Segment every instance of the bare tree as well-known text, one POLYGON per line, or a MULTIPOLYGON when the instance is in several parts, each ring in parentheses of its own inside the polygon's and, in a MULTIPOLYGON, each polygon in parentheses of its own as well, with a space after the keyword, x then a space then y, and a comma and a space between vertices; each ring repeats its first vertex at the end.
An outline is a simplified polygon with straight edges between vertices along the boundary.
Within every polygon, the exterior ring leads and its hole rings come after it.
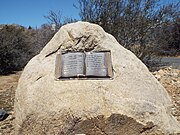
POLYGON ((42 24, 40 28, 36 30, 36 45, 35 43, 36 47, 34 48, 34 52, 39 53, 43 48, 51 39, 54 35, 56 31, 52 30, 52 26, 48 24, 42 24))
POLYGON ((48 14, 49 15, 45 15, 44 18, 46 18, 48 22, 52 25, 55 25, 55 31, 57 31, 62 25, 62 15, 60 11, 54 11, 50 10, 48 14))
POLYGON ((170 55, 168 56, 172 55, 172 56, 176 55, 180 55, 180 18, 174 21, 175 22, 170 22, 161 26, 162 27, 158 28, 156 32, 157 34, 156 38, 155 43, 156 44, 160 46, 160 50, 158 54, 161 55, 170 55))
POLYGON ((178 9, 177 10, 178 4, 172 4, 161 6, 158 0, 102 0, 79 0, 79 4, 80 14, 81 19, 85 21, 89 21, 100 25, 108 32, 115 36, 119 43, 128 49, 134 52, 140 59, 146 63, 148 62, 158 49, 157 44, 155 44, 155 41, 157 34, 155 33, 158 27, 159 28, 165 23, 172 21, 173 19, 177 17, 178 9))
POLYGON ((9 73, 15 70, 20 70, 26 64, 29 59, 30 55, 30 40, 29 42, 28 37, 26 34, 26 30, 24 27, 17 25, 5 25, 0 31, 0 74, 4 74, 9 73))
POLYGON ((51 31, 51 25, 45 24, 40 27, 41 28, 35 29, 31 28, 30 30, 28 27, 28 29, 22 26, 16 25, 8 25, 0 26, 1 27, 0 32, 0 74, 7 74, 12 72, 16 70, 21 70, 25 65, 31 58, 39 53, 46 44, 52 37, 55 33, 52 29, 51 31))

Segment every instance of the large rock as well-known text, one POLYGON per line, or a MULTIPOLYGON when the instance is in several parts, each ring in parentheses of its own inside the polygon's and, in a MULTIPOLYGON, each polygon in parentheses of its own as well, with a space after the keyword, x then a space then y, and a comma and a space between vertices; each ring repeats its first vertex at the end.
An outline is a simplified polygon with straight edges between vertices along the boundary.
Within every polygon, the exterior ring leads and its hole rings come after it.
POLYGON ((146 66, 131 52, 119 45, 115 38, 103 30, 100 26, 84 22, 78 22, 63 26, 38 55, 31 59, 25 68, 20 79, 16 93, 15 108, 15 114, 16 118, 15 122, 16 134, 26 135, 31 134, 49 134, 72 135, 76 134, 97 135, 117 135, 121 134, 126 135, 132 134, 135 135, 148 133, 152 132, 169 134, 170 133, 176 133, 180 132, 180 128, 179 124, 171 114, 170 111, 171 101, 166 91, 148 70, 146 66), (56 52, 60 49, 67 51, 89 51, 105 49, 110 49, 112 54, 112 61, 114 72, 114 80, 80 80, 58 81, 54 79, 55 60, 56 52))

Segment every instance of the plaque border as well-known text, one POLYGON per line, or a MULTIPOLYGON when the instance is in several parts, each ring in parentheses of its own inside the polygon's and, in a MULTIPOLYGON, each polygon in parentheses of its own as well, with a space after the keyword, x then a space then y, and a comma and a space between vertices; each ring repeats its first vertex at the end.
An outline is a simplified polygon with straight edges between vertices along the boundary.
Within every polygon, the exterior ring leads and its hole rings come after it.
MULTIPOLYGON (((77 77, 62 77, 61 69, 62 61, 62 55, 67 53, 62 53, 62 51, 58 51, 57 56, 56 54, 55 67, 55 80, 63 80, 61 81, 66 80, 113 80, 114 78, 113 66, 112 64, 111 51, 109 50, 103 50, 101 51, 92 51, 89 53, 99 53, 104 52, 105 54, 105 63, 107 67, 107 76, 101 77, 93 76, 95 77, 81 76, 77 75, 77 77)), ((66 52, 69 53, 79 53, 77 52, 66 52)), ((86 53, 88 52, 83 52, 86 53)))

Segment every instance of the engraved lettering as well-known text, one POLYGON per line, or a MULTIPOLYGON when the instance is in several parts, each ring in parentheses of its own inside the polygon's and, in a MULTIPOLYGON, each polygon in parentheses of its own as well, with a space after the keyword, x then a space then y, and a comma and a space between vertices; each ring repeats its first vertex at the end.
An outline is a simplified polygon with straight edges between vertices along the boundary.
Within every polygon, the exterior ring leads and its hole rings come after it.
POLYGON ((62 75, 63 77, 76 76, 79 74, 84 74, 84 54, 82 53, 66 53, 68 54, 64 54, 62 57, 62 75))
POLYGON ((102 76, 107 76, 107 68, 105 64, 105 53, 86 53, 86 57, 85 61, 86 65, 86 75, 89 76, 99 76, 104 77, 102 76))

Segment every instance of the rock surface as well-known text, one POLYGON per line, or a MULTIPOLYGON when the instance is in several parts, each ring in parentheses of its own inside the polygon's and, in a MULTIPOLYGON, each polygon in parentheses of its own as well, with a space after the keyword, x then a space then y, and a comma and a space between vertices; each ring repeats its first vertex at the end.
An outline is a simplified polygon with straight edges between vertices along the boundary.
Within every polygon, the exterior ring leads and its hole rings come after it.
POLYGON ((1 121, 5 120, 8 116, 7 110, 6 112, 4 109, 0 109, 0 121, 1 121))
POLYGON ((148 70, 146 66, 132 53, 124 48, 110 35, 97 25, 84 22, 76 22, 78 23, 69 24, 62 27, 45 47, 40 54, 31 59, 25 68, 22 74, 16 91, 15 104, 15 129, 16 134, 26 135, 29 134, 58 134, 65 135, 78 134, 95 135, 136 134, 144 134, 147 132, 153 132, 160 134, 180 133, 180 126, 176 119, 170 114, 171 100, 166 91, 148 70), (104 49, 111 50, 114 73, 114 80, 82 80, 60 81, 54 81, 54 75, 56 52, 60 49, 66 52, 67 51, 92 51, 104 49))

